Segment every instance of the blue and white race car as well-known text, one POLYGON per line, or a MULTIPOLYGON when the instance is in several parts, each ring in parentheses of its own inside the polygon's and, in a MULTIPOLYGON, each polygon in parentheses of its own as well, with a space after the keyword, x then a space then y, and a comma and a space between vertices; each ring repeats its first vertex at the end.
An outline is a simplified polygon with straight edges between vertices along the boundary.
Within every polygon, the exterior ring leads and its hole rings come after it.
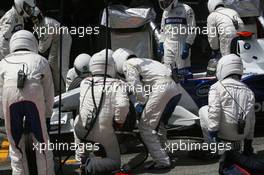
MULTIPOLYGON (((237 54, 243 59, 244 69, 244 74, 241 80, 255 93, 256 101, 255 112, 256 110, 256 128, 264 127, 264 39, 258 39, 254 38, 252 33, 246 32, 239 34, 236 46, 237 54)), ((206 76, 206 71, 201 73, 195 73, 192 79, 187 79, 180 81, 182 88, 182 98, 179 103, 172 115, 169 121, 168 125, 172 128, 176 128, 180 126, 191 126, 195 124, 199 124, 199 119, 198 112, 201 107, 208 104, 208 93, 211 85, 215 83, 217 80, 214 76, 210 77, 206 76)), ((77 88, 62 94, 61 108, 62 112, 61 119, 61 132, 66 133, 73 132, 73 121, 78 112, 79 106, 79 98, 80 88, 77 88)), ((55 97, 54 112, 51 119, 51 134, 56 134, 58 129, 58 113, 59 97, 55 97)))

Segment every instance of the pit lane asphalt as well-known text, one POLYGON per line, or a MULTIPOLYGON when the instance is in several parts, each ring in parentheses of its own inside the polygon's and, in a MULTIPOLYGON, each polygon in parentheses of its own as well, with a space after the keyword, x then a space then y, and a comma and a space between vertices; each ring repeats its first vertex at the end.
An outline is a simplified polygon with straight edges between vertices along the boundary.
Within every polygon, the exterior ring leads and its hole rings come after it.
MULTIPOLYGON (((146 162, 146 163, 135 170, 133 174, 144 175, 162 174, 167 175, 217 175, 218 173, 218 162, 216 161, 206 161, 195 159, 189 157, 187 152, 185 151, 178 151, 173 155, 178 158, 174 164, 174 168, 169 171, 145 171, 143 167, 152 159, 149 158, 146 162)), ((254 141, 254 148, 259 158, 264 159, 264 137, 257 137, 254 141)), ((75 164, 71 161, 70 161, 63 166, 63 174, 66 175, 77 175, 79 171, 78 169, 78 165, 75 164)), ((5 163, 1 163, 0 166, 0 174, 3 175, 11 175, 11 169, 10 164, 8 159, 5 163)), ((128 154, 122 155, 122 162, 127 162, 133 157, 137 154, 134 153, 130 153, 132 154, 128 154)), ((179 142, 179 139, 175 140, 170 140, 171 143, 179 142)), ((0 135, 0 139, 4 137, 3 135, 0 135)), ((70 158, 73 159, 73 157, 70 158)))

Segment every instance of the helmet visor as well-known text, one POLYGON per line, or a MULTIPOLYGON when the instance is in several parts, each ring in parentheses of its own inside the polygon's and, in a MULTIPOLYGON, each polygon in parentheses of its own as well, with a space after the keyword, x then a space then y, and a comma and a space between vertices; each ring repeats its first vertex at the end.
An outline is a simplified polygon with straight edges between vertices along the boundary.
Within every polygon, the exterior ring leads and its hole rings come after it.
POLYGON ((35 7, 33 12, 31 16, 30 17, 30 18, 34 25, 39 25, 43 19, 43 17, 38 7, 35 7))
POLYGON ((28 3, 24 2, 23 5, 23 9, 24 11, 29 17, 33 15, 35 10, 35 7, 30 6, 28 3))
POLYGON ((159 0, 159 4, 162 9, 167 9, 173 2, 173 0, 159 0))

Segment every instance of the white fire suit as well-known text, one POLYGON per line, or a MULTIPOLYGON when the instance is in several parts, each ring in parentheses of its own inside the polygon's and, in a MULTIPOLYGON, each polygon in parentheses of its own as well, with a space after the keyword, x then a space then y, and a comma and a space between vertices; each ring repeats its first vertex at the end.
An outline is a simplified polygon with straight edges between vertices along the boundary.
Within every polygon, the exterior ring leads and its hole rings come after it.
MULTIPOLYGON (((85 79, 83 78, 85 77, 80 77, 76 72, 74 67, 70 69, 69 70, 67 74, 66 81, 66 91, 71 90, 73 90, 68 88, 72 86, 70 86, 75 79, 79 77, 80 78, 79 80, 82 81, 81 79, 85 79)), ((82 151, 84 150, 80 150, 81 148, 77 149, 76 148, 75 160, 81 161, 82 151)), ((76 135, 74 135, 75 143, 79 144, 80 143, 81 143, 80 139, 78 139, 76 135)))
MULTIPOLYGON (((9 55, 0 62, 0 98, 1 108, 3 108, 3 112, 5 119, 5 125, 8 139, 10 143, 10 152, 11 164, 13 171, 13 175, 29 175, 25 149, 25 138, 23 134, 23 122, 25 117, 25 123, 28 124, 33 137, 34 144, 40 143, 48 145, 49 139, 46 126, 46 117, 50 117, 52 114, 53 102, 54 98, 52 77, 49 65, 46 59, 35 53, 27 51, 19 51, 9 55), (22 69, 24 63, 25 72, 27 73, 27 78, 23 89, 18 89, 17 86, 18 71, 22 69)), ((36 161, 39 175, 54 175, 53 162, 53 152, 46 149, 42 152, 39 150, 40 144, 36 150, 36 161)))
MULTIPOLYGON (((67 74, 66 81, 66 90, 67 92, 70 85, 74 80, 74 79, 78 77, 77 72, 76 74, 75 68, 71 68, 71 70, 70 68, 67 74)), ((83 151, 82 150, 76 149, 76 154, 75 159, 79 161, 81 161, 80 156, 81 154, 79 153, 83 151)), ((76 137, 78 136, 74 135, 75 143, 79 144, 80 142, 80 140, 76 137)))
POLYGON ((75 68, 73 68, 69 69, 69 70, 66 77, 66 91, 67 91, 70 85, 74 80, 74 79, 78 77, 78 75, 75 70, 75 68))
POLYGON ((182 59, 181 55, 184 48, 185 43, 192 45, 194 42, 196 35, 194 27, 196 27, 195 15, 191 7, 185 4, 179 3, 175 7, 170 10, 164 10, 161 23, 161 42, 164 42, 164 64, 171 68, 172 65, 174 69, 176 64, 177 69, 189 68, 191 67, 190 52, 188 58, 182 59))
POLYGON ((232 78, 227 78, 222 81, 223 87, 219 81, 212 86, 209 92, 209 106, 206 106, 200 109, 199 113, 201 125, 205 141, 208 141, 208 131, 218 131, 218 137, 225 140, 230 141, 240 141, 246 139, 252 140, 254 135, 255 117, 255 108, 254 110, 255 101, 253 92, 244 84, 241 82, 232 78), (240 135, 238 134, 237 125, 238 118, 242 111, 242 110, 236 103, 234 100, 235 99, 245 112, 245 116, 246 124, 244 134, 240 135), (231 93, 229 94, 226 89, 231 93), (231 98, 230 94, 233 96, 231 98))
POLYGON ((235 34, 239 31, 243 31, 244 25, 242 19, 240 18, 238 13, 232 9, 221 7, 218 8, 212 12, 210 14, 207 19, 208 36, 208 40, 211 48, 214 50, 219 50, 219 48, 222 55, 222 56, 230 54, 231 41, 238 35, 235 34), (238 23, 239 28, 237 30, 235 27, 232 21, 232 20, 236 20, 238 23))
POLYGON ((11 37, 15 32, 24 28, 24 21, 23 17, 19 15, 14 7, 12 7, 9 11, 5 13, 5 14, 0 20, 0 60, 1 60, 7 55, 10 53, 9 50, 9 42, 11 37))
MULTIPOLYGON (((121 158, 118 141, 113 128, 114 123, 121 124, 125 122, 129 109, 129 102, 126 90, 123 83, 119 80, 111 78, 107 78, 105 90, 106 90, 102 104, 101 110, 94 125, 87 138, 87 140, 92 141, 96 143, 100 143, 104 148, 106 153, 106 157, 98 160, 96 165, 91 165, 96 169, 102 169, 106 166, 105 162, 107 162, 115 169, 120 169, 121 163, 121 158)), ((92 93, 92 79, 94 79, 94 94, 96 106, 98 107, 101 96, 103 85, 103 77, 96 77, 92 78, 90 77, 83 80, 81 84, 80 101, 80 115, 75 120, 75 128, 79 129, 86 125, 86 121, 92 117, 92 112, 95 107, 93 102, 92 93), (79 124, 82 127, 78 127, 79 124)), ((82 132, 86 133, 87 131, 85 130, 82 132)))
POLYGON ((170 161, 168 156, 163 146, 164 146, 166 140, 166 136, 164 132, 162 116, 163 118, 166 114, 166 117, 170 116, 174 109, 177 103, 180 98, 179 86, 172 80, 171 75, 171 71, 164 65, 156 61, 148 59, 142 58, 131 58, 123 64, 123 71, 126 77, 130 90, 132 90, 136 96, 137 100, 142 103, 145 104, 145 108, 142 114, 142 116, 139 122, 139 129, 141 136, 149 151, 154 161, 157 165, 164 166, 170 166, 170 161), (170 105, 170 110, 166 109, 170 105))
POLYGON ((44 53, 48 53, 47 57, 50 64, 53 76, 55 89, 56 92, 59 92, 59 72, 60 52, 60 34, 62 34, 62 77, 64 82, 66 82, 66 76, 69 69, 70 53, 71 49, 72 39, 66 27, 63 27, 63 29, 60 29, 60 23, 54 19, 48 17, 44 17, 43 21, 37 26, 39 38, 40 38, 39 45, 39 52, 44 54, 46 56, 44 53))

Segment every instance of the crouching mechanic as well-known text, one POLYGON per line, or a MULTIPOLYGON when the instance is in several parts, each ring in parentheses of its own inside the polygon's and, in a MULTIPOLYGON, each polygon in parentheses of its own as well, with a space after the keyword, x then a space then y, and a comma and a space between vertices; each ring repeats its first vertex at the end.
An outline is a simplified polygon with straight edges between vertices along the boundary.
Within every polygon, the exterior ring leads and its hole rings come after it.
MULTIPOLYGON (((74 67, 69 70, 67 74, 66 83, 66 91, 67 91, 80 87, 81 82, 82 80, 90 75, 89 63, 91 58, 90 55, 84 53, 77 56, 74 62, 74 67)), ((77 161, 81 161, 81 156, 82 150, 78 150, 82 148, 79 147, 75 152, 75 158, 77 161)), ((75 143, 79 144, 80 143, 80 139, 78 139, 76 135, 74 135, 75 139, 75 143)))
POLYGON ((14 4, 12 8, 7 12, 5 14, 0 20, 0 60, 4 58, 5 56, 9 54, 9 44, 11 36, 17 31, 24 29, 24 22, 25 18, 29 17, 34 13, 34 9, 36 5, 34 0, 14 0, 14 4))
MULTIPOLYGON (((49 65, 45 58, 37 54, 38 52, 38 44, 36 39, 32 33, 24 30, 20 30, 11 37, 10 44, 10 54, 3 59, 0 63, 0 99, 1 107, 5 121, 7 136, 10 143, 10 156, 13 175, 19 175, 23 174, 28 175, 29 173, 25 150, 24 124, 29 127, 29 129, 33 137, 34 145, 40 144, 48 144, 49 140, 46 125, 46 117, 51 117, 54 97, 53 88, 53 84, 51 72, 49 65)), ((54 175, 53 162, 53 158, 52 151, 45 149, 41 151, 40 149, 41 145, 38 145, 36 152, 36 160, 38 172, 39 175, 54 175)))
POLYGON ((106 49, 93 55, 90 61, 90 69, 92 76, 83 80, 81 84, 80 101, 80 114, 75 121, 75 133, 79 139, 86 143, 91 142, 95 144, 99 144, 103 147, 100 147, 99 152, 105 152, 103 156, 97 157, 98 150, 94 150, 94 155, 90 154, 88 157, 82 157, 82 164, 84 165, 85 173, 91 175, 102 175, 109 174, 116 170, 120 170, 121 162, 121 158, 118 141, 114 131, 114 126, 119 127, 125 122, 129 109, 129 100, 124 85, 120 80, 116 79, 116 73, 115 64, 110 50, 108 50, 108 60, 106 77, 104 77, 106 64, 106 49), (104 78, 106 78, 105 85, 104 89, 104 78))
POLYGON ((172 72, 178 74, 183 75, 187 78, 192 77, 191 68, 190 52, 191 46, 194 42, 196 36, 195 29, 196 26, 195 15, 191 7, 187 5, 182 3, 178 3, 178 0, 159 0, 160 7, 164 10, 161 23, 161 41, 159 50, 163 50, 163 41, 164 43, 164 64, 168 67, 174 71, 172 72))
POLYGON ((220 60, 217 67, 217 71, 216 75, 218 80, 215 84, 211 86, 209 93, 209 97, 208 106, 202 107, 199 112, 200 120, 201 125, 204 137, 206 142, 210 143, 215 142, 218 138, 222 141, 226 143, 232 143, 232 145, 229 145, 229 149, 240 150, 240 142, 244 140, 244 153, 249 154, 253 153, 252 141, 254 136, 255 116, 255 109, 254 111, 255 100, 253 92, 244 84, 240 81, 243 73, 243 64, 241 58, 233 54, 223 56, 220 60))
POLYGON ((164 65, 156 61, 144 58, 136 58, 135 54, 131 51, 126 49, 120 48, 113 53, 113 57, 116 63, 117 70, 119 74, 125 76, 128 83, 129 89, 136 97, 138 102, 145 106, 142 116, 139 122, 139 130, 142 138, 147 147, 148 150, 153 159, 153 163, 147 168, 154 169, 161 169, 170 168, 171 164, 169 156, 164 148, 166 141, 166 130, 164 126, 174 110, 181 96, 179 92, 179 87, 178 86, 171 77, 171 70, 164 65))
POLYGON ((74 67, 69 70, 67 74, 66 81, 66 91, 71 90, 80 86, 81 81, 88 76, 89 76, 90 72, 89 68, 89 64, 91 56, 87 54, 84 53, 77 56, 74 62, 74 67))

